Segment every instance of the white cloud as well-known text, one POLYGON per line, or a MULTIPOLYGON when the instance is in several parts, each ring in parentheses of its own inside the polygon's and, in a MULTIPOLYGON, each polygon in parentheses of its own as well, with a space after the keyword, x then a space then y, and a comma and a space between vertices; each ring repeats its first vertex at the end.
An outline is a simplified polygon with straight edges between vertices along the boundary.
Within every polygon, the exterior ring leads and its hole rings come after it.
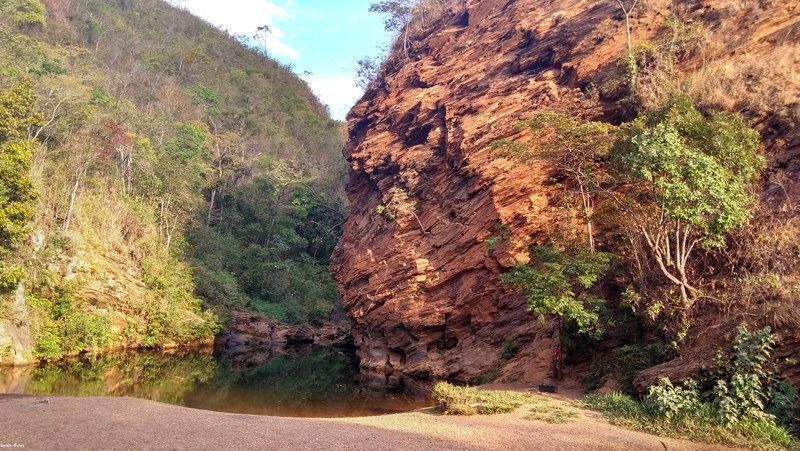
POLYGON ((309 85, 314 93, 328 105, 330 109, 331 115, 334 119, 343 120, 350 109, 361 96, 363 92, 361 88, 357 87, 352 77, 342 76, 329 76, 312 74, 314 75, 306 75, 302 77, 309 85))
POLYGON ((271 0, 172 0, 173 3, 181 6, 212 24, 233 34, 243 34, 251 37, 261 25, 268 25, 272 32, 267 38, 266 47, 271 54, 295 60, 300 57, 299 53, 284 41, 285 34, 278 23, 292 19, 292 15, 287 8, 293 6, 293 0, 286 0, 284 7, 271 0))

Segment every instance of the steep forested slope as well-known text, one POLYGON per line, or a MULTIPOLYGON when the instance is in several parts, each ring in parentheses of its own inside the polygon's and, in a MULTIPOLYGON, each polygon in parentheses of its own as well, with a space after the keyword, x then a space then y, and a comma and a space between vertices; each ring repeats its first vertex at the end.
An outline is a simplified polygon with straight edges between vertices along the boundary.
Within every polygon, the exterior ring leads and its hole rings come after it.
POLYGON ((337 296, 325 269, 345 210, 339 196, 341 125, 332 120, 304 83, 284 67, 186 12, 156 0, 118 1, 90 0, 3 0, 0 4, 0 89, 4 93, 0 116, 16 118, 0 134, 3 158, 13 158, 15 171, 0 178, 0 210, 13 208, 6 225, 17 227, 18 235, 1 237, 0 362, 57 357, 90 349, 189 342, 211 337, 230 307, 248 307, 285 321, 298 322, 328 314, 337 296), (11 153, 23 143, 27 151, 11 153), (25 184, 27 196, 17 195, 25 184))

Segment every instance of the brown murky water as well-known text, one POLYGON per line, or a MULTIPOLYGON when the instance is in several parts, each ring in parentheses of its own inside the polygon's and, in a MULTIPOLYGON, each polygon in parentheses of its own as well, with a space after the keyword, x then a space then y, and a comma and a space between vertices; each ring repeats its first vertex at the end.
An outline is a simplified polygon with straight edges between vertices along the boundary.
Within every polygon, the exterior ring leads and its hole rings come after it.
POLYGON ((376 415, 408 411, 429 405, 426 399, 402 394, 380 393, 365 390, 356 383, 357 369, 352 357, 330 348, 314 347, 293 355, 262 353, 253 353, 246 362, 216 356, 209 350, 168 355, 155 352, 126 353, 79 359, 36 367, 0 369, 0 393, 64 396, 130 396, 193 408, 227 412, 294 417, 343 417, 376 415))

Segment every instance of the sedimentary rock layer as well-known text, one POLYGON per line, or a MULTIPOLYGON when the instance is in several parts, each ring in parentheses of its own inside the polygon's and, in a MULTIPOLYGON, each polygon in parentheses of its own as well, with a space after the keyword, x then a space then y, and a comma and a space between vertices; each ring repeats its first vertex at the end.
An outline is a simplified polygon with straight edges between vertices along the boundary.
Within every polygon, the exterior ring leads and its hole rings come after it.
MULTIPOLYGON (((372 375, 377 384, 399 385, 405 376, 472 380, 485 372, 501 370, 507 380, 544 380, 549 376, 554 327, 531 316, 522 298, 501 285, 499 275, 513 264, 526 262, 528 245, 545 242, 568 221, 554 204, 555 193, 560 189, 551 169, 538 160, 522 163, 504 156, 497 143, 504 138, 521 144, 533 138, 518 123, 538 111, 549 110, 616 124, 635 116, 626 100, 624 73, 618 72, 626 41, 623 17, 616 3, 576 0, 473 0, 453 2, 435 17, 413 29, 405 51, 401 40, 394 48, 385 69, 348 116, 349 140, 344 152, 350 166, 349 195, 352 210, 331 268, 354 326, 353 332, 364 373, 372 375), (515 341, 522 351, 511 363, 500 360, 500 351, 505 341, 515 341)), ((725 46, 703 55, 704 62, 732 57, 734 49, 754 51, 787 30, 796 29, 790 6, 761 17, 745 10, 727 10, 714 1, 696 1, 685 7, 691 16, 705 20, 715 33, 730 33, 725 46)), ((644 6, 632 18, 635 41, 642 42, 663 32, 669 9, 644 6)), ((772 130, 775 115, 765 114, 759 125, 770 148, 791 133, 772 130)))

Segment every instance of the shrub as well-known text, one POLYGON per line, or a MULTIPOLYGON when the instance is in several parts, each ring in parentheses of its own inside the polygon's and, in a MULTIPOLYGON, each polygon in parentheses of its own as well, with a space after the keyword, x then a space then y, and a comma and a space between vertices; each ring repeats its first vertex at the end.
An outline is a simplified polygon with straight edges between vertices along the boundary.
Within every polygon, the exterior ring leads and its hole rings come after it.
POLYGON ((616 392, 612 392, 604 395, 592 394, 586 395, 583 399, 583 404, 592 409, 600 411, 614 418, 629 418, 633 419, 647 416, 647 411, 643 404, 630 396, 616 392))
POLYGON ((744 327, 740 327, 734 341, 734 356, 732 364, 732 370, 728 380, 719 379, 714 389, 714 398, 721 418, 724 423, 729 425, 744 419, 765 419, 766 411, 767 392, 765 383, 769 376, 766 365, 771 355, 776 338, 768 327, 754 332, 750 331, 744 327))
POLYGON ((25 277, 25 273, 24 269, 17 265, 9 265, 4 262, 0 262, 0 293, 9 292, 15 290, 19 284, 25 277))
POLYGON ((83 309, 72 311, 66 316, 61 319, 61 331, 62 335, 61 346, 64 351, 69 354, 73 354, 86 351, 93 352, 101 351, 107 345, 112 341, 111 322, 107 315, 100 312, 88 312, 83 309))
POLYGON ((675 386, 667 379, 662 379, 659 384, 650 388, 643 402, 639 402, 623 394, 589 395, 584 400, 584 405, 602 412, 621 424, 654 433, 682 436, 701 440, 761 448, 796 447, 800 445, 775 419, 769 412, 770 406, 774 406, 774 411, 790 417, 782 422, 789 427, 793 420, 791 412, 797 408, 796 391, 783 385, 778 386, 768 393, 764 386, 770 376, 765 366, 769 359, 774 339, 768 328, 755 331, 740 328, 734 341, 734 354, 730 362, 722 362, 724 366, 732 368, 730 374, 719 374, 708 402, 704 402, 697 383, 690 379, 681 386, 675 386), (772 401, 766 399, 771 395, 772 401))
POLYGON ((633 395, 638 392, 633 385, 633 381, 636 375, 641 371, 664 361, 669 352, 668 347, 661 343, 652 343, 646 346, 636 345, 627 345, 617 348, 612 355, 602 355, 593 359, 588 380, 588 390, 594 390, 602 387, 608 376, 614 376, 619 383, 623 393, 633 395))
POLYGON ((8 0, 12 9, 13 19, 14 23, 18 26, 46 26, 46 10, 44 4, 39 0, 8 0))
POLYGON ((691 379, 687 381, 681 386, 673 386, 669 379, 663 377, 657 385, 650 387, 644 404, 653 411, 656 415, 665 417, 669 420, 683 416, 697 415, 701 407, 700 396, 697 383, 691 379))
POLYGON ((39 66, 31 68, 29 71, 31 73, 39 76, 58 75, 62 75, 66 74, 66 69, 61 66, 58 62, 54 61, 47 60, 42 62, 39 66))
POLYGON ((34 140, 27 137, 28 129, 40 125, 43 121, 41 116, 35 112, 36 96, 30 83, 19 83, 9 90, 0 93, 0 249, 15 245, 27 235, 28 223, 32 217, 35 194, 33 184, 29 173, 36 144, 34 140))
POLYGON ((432 390, 432 395, 437 406, 443 413, 453 415, 473 415, 477 413, 477 409, 472 405, 475 400, 475 396, 474 389, 466 387, 459 387, 443 382, 436 383, 432 390))
POLYGON ((502 359, 506 360, 510 360, 518 354, 519 350, 519 346, 517 342, 512 340, 506 340, 503 344, 501 354, 502 359))
POLYGON ((779 422, 783 426, 795 436, 800 436, 800 400, 797 389, 789 382, 785 380, 779 380, 771 386, 770 395, 771 399, 766 409, 767 413, 775 417, 779 422))
POLYGON ((787 431, 772 421, 750 419, 741 421, 731 426, 723 426, 708 405, 703 404, 691 414, 668 417, 656 414, 644 404, 627 395, 619 393, 610 393, 602 395, 587 395, 582 401, 583 405, 606 415, 614 424, 659 435, 687 438, 695 440, 758 449, 796 449, 800 444, 787 431))

